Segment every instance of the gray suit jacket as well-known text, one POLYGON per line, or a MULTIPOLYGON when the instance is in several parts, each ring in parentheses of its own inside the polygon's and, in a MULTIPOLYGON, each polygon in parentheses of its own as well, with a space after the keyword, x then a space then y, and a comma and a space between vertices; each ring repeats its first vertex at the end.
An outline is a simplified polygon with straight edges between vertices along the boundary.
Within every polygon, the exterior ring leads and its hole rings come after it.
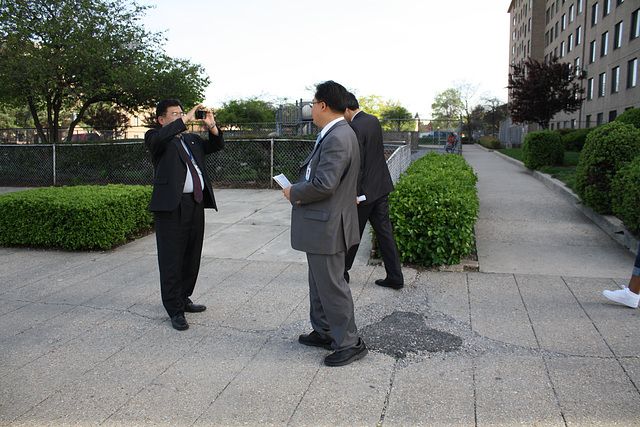
POLYGON ((297 183, 291 187, 290 200, 292 204, 291 237, 292 248, 309 253, 330 255, 346 250, 359 242, 359 233, 356 197, 358 176, 360 167, 360 158, 357 137, 346 121, 340 121, 333 126, 301 165, 297 183), (307 180, 307 170, 309 170, 309 175, 307 180))

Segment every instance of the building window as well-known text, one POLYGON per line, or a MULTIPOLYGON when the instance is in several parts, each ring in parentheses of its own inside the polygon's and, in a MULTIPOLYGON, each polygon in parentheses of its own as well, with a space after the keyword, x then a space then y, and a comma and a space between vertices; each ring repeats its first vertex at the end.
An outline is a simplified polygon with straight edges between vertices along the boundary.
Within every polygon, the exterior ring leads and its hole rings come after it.
POLYGON ((575 12, 575 8, 573 4, 572 4, 569 9, 569 21, 570 23, 574 21, 575 12))
POLYGON ((622 20, 620 22, 615 25, 614 38, 614 47, 613 45, 614 50, 620 48, 622 44, 623 24, 622 20))
POLYGON ((598 4, 596 1, 596 3, 592 5, 592 12, 591 25, 594 26, 598 23, 598 4))
POLYGON ((602 124, 603 124, 604 114, 605 113, 599 113, 597 114, 597 118, 596 125, 598 126, 602 124))
POLYGON ((571 128, 574 129, 576 128, 576 119, 572 119, 571 122, 571 128))
POLYGON ((599 76, 598 96, 598 97, 602 97, 605 96, 606 78, 606 73, 601 73, 599 76))
POLYGON ((570 34, 567 42, 567 46, 568 52, 571 52, 573 49, 573 34, 570 34))
POLYGON ((593 94, 594 88, 594 82, 593 78, 589 78, 591 79, 588 79, 587 88, 587 100, 592 100, 594 96, 594 92, 593 94))
POLYGON ((590 57, 589 58, 589 63, 594 63, 596 59, 596 42, 594 39, 590 44, 590 48, 589 53, 590 57))
POLYGON ((578 14, 582 13, 583 9, 583 0, 578 0, 577 5, 577 12, 578 14))
POLYGON ((580 72, 580 57, 577 57, 574 62, 574 67, 576 75, 577 76, 579 76, 580 72))
POLYGON ((630 40, 632 40, 639 37, 640 35, 640 9, 637 9, 632 13, 631 24, 630 40))
POLYGON ((611 78, 611 93, 618 93, 619 91, 620 68, 621 67, 615 67, 612 69, 611 78))
POLYGON ((627 88, 629 88, 636 87, 637 83, 638 64, 638 60, 639 59, 635 58, 629 61, 628 60, 627 82, 627 88))
POLYGON ((617 110, 614 110, 609 112, 609 122, 613 122, 616 119, 617 115, 617 110))
POLYGON ((606 56, 608 52, 608 31, 604 33, 603 33, 601 37, 601 57, 606 56))
POLYGON ((603 3, 603 17, 604 17, 610 14, 610 8, 611 4, 610 0, 604 0, 603 3))
POLYGON ((563 14, 561 20, 561 31, 564 31, 566 28, 566 14, 563 14))
POLYGON ((591 127, 591 115, 587 115, 586 117, 586 121, 585 126, 587 128, 591 127))
POLYGON ((560 47, 560 56, 562 59, 565 55, 565 43, 566 42, 562 41, 560 47))
POLYGON ((580 45, 582 40, 582 29, 580 25, 576 30, 576 46, 580 45))

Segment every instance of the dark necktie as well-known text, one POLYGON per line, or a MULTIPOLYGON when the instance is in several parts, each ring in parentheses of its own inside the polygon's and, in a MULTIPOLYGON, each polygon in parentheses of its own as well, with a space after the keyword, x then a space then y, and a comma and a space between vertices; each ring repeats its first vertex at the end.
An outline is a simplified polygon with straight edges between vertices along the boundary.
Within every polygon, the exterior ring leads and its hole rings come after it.
POLYGON ((194 165, 195 161, 191 153, 188 148, 186 148, 186 141, 183 146, 185 147, 188 155, 189 155, 189 161, 186 162, 191 174, 193 182, 194 198, 197 203, 202 202, 203 198, 202 186, 200 180, 199 175, 194 165))

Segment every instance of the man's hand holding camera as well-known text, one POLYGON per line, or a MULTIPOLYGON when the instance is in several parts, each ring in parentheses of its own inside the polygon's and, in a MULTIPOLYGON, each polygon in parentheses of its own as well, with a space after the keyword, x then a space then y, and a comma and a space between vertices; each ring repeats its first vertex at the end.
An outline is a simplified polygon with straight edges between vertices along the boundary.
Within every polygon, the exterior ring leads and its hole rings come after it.
POLYGON ((185 123, 186 124, 194 120, 202 120, 207 126, 210 132, 215 135, 219 135, 219 133, 214 116, 210 109, 201 109, 203 104, 199 104, 194 107, 184 116, 182 118, 185 123))

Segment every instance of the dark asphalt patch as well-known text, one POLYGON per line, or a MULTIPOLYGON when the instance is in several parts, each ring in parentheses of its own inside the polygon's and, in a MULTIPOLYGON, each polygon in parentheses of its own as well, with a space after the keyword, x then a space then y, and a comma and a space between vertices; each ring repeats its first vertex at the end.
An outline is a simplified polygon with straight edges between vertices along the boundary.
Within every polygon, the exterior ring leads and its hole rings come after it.
POLYGON ((424 316, 416 313, 396 311, 376 323, 363 327, 360 332, 368 347, 394 357, 403 358, 411 353, 428 352, 446 352, 453 351, 459 348, 463 342, 462 338, 452 334, 427 327, 424 316))

